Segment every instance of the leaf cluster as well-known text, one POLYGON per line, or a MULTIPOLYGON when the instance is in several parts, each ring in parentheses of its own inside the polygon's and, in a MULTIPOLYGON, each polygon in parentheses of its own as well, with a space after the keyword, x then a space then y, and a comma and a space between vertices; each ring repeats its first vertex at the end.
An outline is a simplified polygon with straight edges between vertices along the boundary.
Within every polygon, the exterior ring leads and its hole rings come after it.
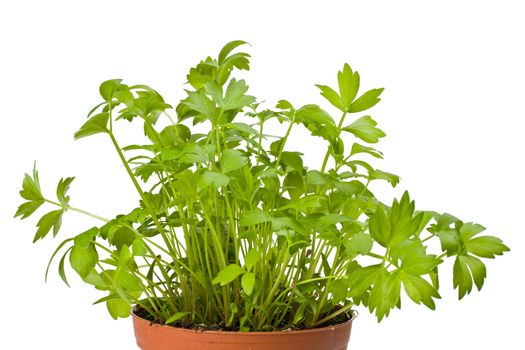
POLYGON ((497 237, 479 235, 485 228, 478 224, 463 221, 451 215, 417 210, 408 193, 388 204, 378 200, 369 187, 374 181, 386 181, 394 187, 400 182, 399 176, 375 167, 374 163, 384 156, 375 146, 385 135, 369 112, 380 100, 383 88, 361 91, 361 76, 346 63, 337 76, 337 86, 317 85, 329 108, 336 109, 337 118, 317 104, 297 106, 286 100, 280 100, 274 108, 267 108, 248 92, 246 81, 234 77, 235 70, 249 70, 249 54, 237 51, 246 42, 234 41, 225 45, 216 58, 208 57, 189 70, 187 96, 173 108, 156 90, 144 85, 126 85, 119 79, 105 81, 100 86, 101 102, 88 113, 88 119, 73 136, 78 139, 102 134, 114 148, 138 197, 137 207, 110 219, 70 206, 68 190, 74 178, 64 178, 58 183, 55 201, 42 195, 37 169, 25 176, 20 194, 25 201, 15 215, 23 219, 32 215, 45 203, 56 207, 39 219, 34 240, 44 239, 51 231, 57 236, 65 211, 74 211, 98 219, 98 225, 65 240, 57 247, 50 262, 59 257, 58 273, 67 285, 66 261, 83 280, 105 294, 95 303, 105 303, 113 318, 129 316, 130 305, 138 305, 159 322, 176 325, 180 323, 213 324, 243 331, 269 331, 286 327, 314 327, 325 324, 341 314, 349 315, 357 305, 364 305, 381 320, 401 305, 402 291, 415 303, 434 309, 439 287, 439 267, 447 259, 453 259, 453 283, 461 298, 472 291, 474 285, 480 290, 487 274, 483 259, 490 259, 510 250, 497 237), (305 166, 304 155, 310 151, 307 146, 294 150, 289 148, 287 141, 301 127, 326 144, 325 155, 314 168, 305 166), (147 139, 145 144, 120 145, 115 132, 117 124, 130 122, 142 129, 147 139), (283 132, 280 136, 270 135, 264 131, 278 124, 283 132), (441 250, 432 252, 429 240, 439 241, 441 250))

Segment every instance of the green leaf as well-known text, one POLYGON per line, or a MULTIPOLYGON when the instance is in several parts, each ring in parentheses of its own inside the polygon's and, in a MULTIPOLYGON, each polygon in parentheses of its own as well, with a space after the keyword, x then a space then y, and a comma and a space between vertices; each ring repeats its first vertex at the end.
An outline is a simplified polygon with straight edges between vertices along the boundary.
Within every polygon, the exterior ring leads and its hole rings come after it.
POLYGON ((376 279, 373 287, 370 292, 369 303, 369 308, 371 312, 375 310, 375 313, 379 321, 388 316, 391 309, 397 305, 400 297, 401 280, 399 271, 391 273, 387 271, 383 268, 376 279))
POLYGON ((242 287, 244 291, 247 295, 251 295, 253 291, 255 284, 255 274, 251 272, 247 272, 242 276, 241 283, 242 287))
POLYGON ((376 127, 377 123, 369 116, 364 116, 359 118, 349 125, 341 129, 351 133, 353 133, 357 137, 364 141, 368 143, 378 143, 379 139, 385 136, 385 133, 380 129, 376 127))
POLYGON ((99 231, 98 227, 94 227, 78 235, 74 238, 74 244, 81 247, 85 249, 89 248, 89 246, 93 244, 93 242, 99 231))
POLYGON ((125 300, 121 298, 112 298, 106 302, 107 308, 109 312, 113 319, 124 318, 128 317, 130 315, 131 305, 125 300))
POLYGON ((138 237, 133 241, 132 246, 132 252, 133 256, 143 256, 147 255, 148 251, 144 242, 140 237, 138 237))
POLYGON ((199 190, 203 190, 211 186, 215 192, 220 188, 228 185, 230 181, 229 176, 222 174, 214 172, 208 171, 204 171, 199 177, 197 184, 199 190))
POLYGON ((228 43, 222 48, 219 54, 218 59, 218 64, 221 65, 225 62, 224 61, 228 56, 231 52, 233 50, 239 46, 247 44, 249 44, 245 41, 240 40, 236 40, 228 43))
POLYGON ((186 106, 202 115, 211 121, 213 119, 215 108, 214 103, 201 91, 187 91, 188 99, 182 102, 186 106))
POLYGON ((363 232, 361 232, 349 238, 351 239, 344 242, 347 254, 351 255, 358 254, 364 255, 369 254, 371 250, 373 245, 373 240, 370 235, 363 232))
POLYGON ((59 182, 57 188, 57 197, 60 203, 64 206, 68 206, 70 198, 71 197, 67 196, 67 191, 68 191, 71 184, 74 179, 74 177, 70 177, 63 179, 62 177, 59 182))
POLYGON ((388 182, 394 187, 400 182, 400 177, 394 174, 377 169, 372 170, 374 171, 369 172, 369 179, 372 180, 384 180, 388 182))
POLYGON ((116 92, 121 90, 123 86, 122 87, 121 81, 122 83, 122 79, 111 79, 113 80, 109 80, 105 81, 100 85, 99 90, 101 97, 108 102, 112 100, 116 92))
POLYGON ((301 172, 303 169, 303 161, 301 157, 301 153, 297 152, 282 152, 281 155, 281 161, 280 159, 281 164, 285 164, 287 168, 301 172))
POLYGON ((210 161, 214 148, 212 145, 203 146, 199 144, 193 143, 188 143, 183 149, 183 153, 179 160, 183 163, 204 163, 210 161))
POLYGON ((22 189, 20 192, 21 197, 27 200, 32 201, 34 200, 39 201, 44 199, 41 193, 40 187, 39 180, 38 172, 36 168, 36 163, 33 169, 33 176, 25 174, 22 185, 22 189))
MULTIPOLYGON (((45 281, 47 282, 49 270, 53 260, 60 250, 68 243, 74 240, 72 239, 74 238, 68 238, 59 244, 59 245, 55 250, 50 258, 46 269, 45 276, 45 281)), ((64 279, 67 285, 67 280, 65 280, 65 275, 63 279, 64 279)), ((68 251, 71 249, 70 247, 68 251)), ((65 253, 64 256, 66 255, 65 253)))
POLYGON ((389 243, 396 244, 405 240, 414 235, 418 230, 424 215, 422 212, 415 215, 415 202, 410 200, 409 194, 405 191, 400 201, 396 199, 393 202, 390 212, 390 235, 391 237, 389 243))
POLYGON ((68 284, 67 278, 65 272, 65 259, 68 253, 71 251, 72 247, 70 247, 64 254, 61 259, 59 263, 58 272, 59 270, 59 275, 64 283, 69 287, 70 287, 69 282, 68 284))
POLYGON ((480 236, 482 237, 477 237, 465 242, 465 246, 468 252, 480 257, 487 258, 495 258, 496 255, 503 255, 504 252, 507 252, 511 250, 498 238, 493 236, 480 236))
POLYGON ((453 268, 453 284, 454 288, 458 288, 458 293, 459 299, 462 299, 466 294, 470 294, 472 290, 472 284, 473 286, 471 274, 468 266, 467 261, 464 256, 458 256, 455 261, 453 268))
POLYGON ((307 123, 305 124, 312 123, 322 125, 335 126, 335 123, 330 115, 326 111, 322 110, 319 106, 311 104, 310 105, 306 105, 297 110, 296 115, 296 121, 302 123, 307 123))
POLYGON ((349 109, 349 112, 352 113, 360 112, 368 109, 376 105, 380 100, 379 96, 380 96, 384 89, 383 87, 379 89, 373 89, 368 91, 362 95, 356 100, 352 103, 349 109))
POLYGON ((360 83, 360 77, 358 72, 353 72, 349 65, 345 64, 342 71, 338 71, 338 81, 341 99, 341 102, 343 107, 342 111, 350 111, 351 105, 358 91, 360 83))
POLYGON ((220 161, 222 173, 226 174, 233 171, 243 167, 244 165, 248 163, 248 159, 243 153, 238 150, 234 149, 227 149, 223 151, 222 156, 220 161))
POLYGON ((388 219, 387 214, 383 205, 379 205, 376 210, 373 216, 370 217, 369 222, 369 231, 372 238, 382 246, 387 247, 389 243, 391 234, 390 233, 390 224, 388 219))
POLYGON ((435 304, 433 298, 440 298, 439 294, 433 286, 424 279, 418 276, 412 275, 408 273, 401 274, 404 288, 407 294, 416 304, 420 304, 421 302, 429 308, 433 310, 435 309, 435 304))
POLYGON ((439 259, 434 255, 422 255, 417 252, 415 252, 405 256, 402 261, 401 269, 409 274, 418 276, 428 274, 432 272, 436 266, 438 266, 443 260, 439 259))
POLYGON ((22 185, 22 190, 19 192, 22 198, 23 198, 29 201, 20 205, 17 210, 15 214, 15 218, 20 216, 22 220, 25 219, 36 211, 45 201, 41 193, 38 172, 36 168, 36 162, 35 162, 32 176, 25 174, 22 185))
POLYGON ((245 94, 248 88, 244 80, 240 80, 232 79, 227 87, 222 108, 225 111, 227 111, 241 108, 249 105, 255 101, 254 97, 246 95, 245 94))
POLYGON ((270 214, 259 209, 257 209, 247 213, 240 219, 239 224, 241 226, 251 226, 263 223, 272 221, 274 219, 273 218, 270 214))
POLYGON ((484 231, 485 231, 485 227, 479 224, 469 223, 463 223, 460 228, 460 236, 462 240, 466 241, 470 239, 476 235, 484 231))
POLYGON ((108 133, 109 131, 107 126, 109 119, 109 115, 107 112, 103 112, 91 117, 74 135, 74 139, 78 139, 89 136, 99 133, 108 133))
POLYGON ((44 238, 49 232, 53 227, 53 233, 55 237, 60 228, 62 220, 63 210, 59 208, 59 210, 52 211, 46 214, 38 221, 37 225, 38 229, 35 235, 33 242, 35 242, 40 239, 44 238))
POLYGON ((223 128, 230 128, 248 134, 258 134, 258 131, 254 129, 251 125, 244 123, 236 122, 234 123, 230 123, 222 124, 223 128))
POLYGON ((383 153, 371 147, 361 145, 357 143, 353 143, 350 155, 354 155, 360 153, 365 153, 370 155, 376 158, 383 159, 383 153))
POLYGON ((262 254, 255 248, 251 248, 248 252, 245 257, 245 267, 247 271, 250 271, 257 262, 259 262, 262 257, 262 254))
POLYGON ((434 232, 440 240, 442 250, 446 252, 448 257, 456 254, 459 248, 460 244, 460 237, 458 232, 454 229, 446 229, 440 231, 434 232))
POLYGON ((187 315, 191 314, 191 312, 185 312, 179 311, 174 314, 165 321, 164 324, 170 324, 175 322, 181 319, 187 315))
POLYGON ((355 297, 362 294, 367 291, 377 278, 380 273, 382 273, 383 268, 381 264, 369 266, 362 268, 358 268, 351 272, 348 276, 348 284, 350 287, 348 297, 355 297))
POLYGON ((340 96, 331 88, 327 86, 323 85, 316 85, 321 91, 321 95, 327 99, 331 104, 337 108, 342 111, 345 111, 345 108, 342 103, 340 96))
POLYGON ((87 249, 75 244, 72 249, 70 255, 69 260, 72 267, 79 275, 81 278, 85 278, 91 271, 95 266, 98 261, 98 255, 96 250, 93 244, 90 244, 87 249))
POLYGON ((219 284, 222 286, 226 285, 230 283, 234 280, 240 275, 245 273, 246 271, 245 269, 236 264, 230 264, 221 270, 213 280, 212 283, 215 284, 219 284))
POLYGON ((34 200, 32 201, 26 202, 22 204, 19 206, 17 211, 15 214, 15 218, 20 216, 22 220, 28 217, 36 211, 44 202, 44 200, 34 200))

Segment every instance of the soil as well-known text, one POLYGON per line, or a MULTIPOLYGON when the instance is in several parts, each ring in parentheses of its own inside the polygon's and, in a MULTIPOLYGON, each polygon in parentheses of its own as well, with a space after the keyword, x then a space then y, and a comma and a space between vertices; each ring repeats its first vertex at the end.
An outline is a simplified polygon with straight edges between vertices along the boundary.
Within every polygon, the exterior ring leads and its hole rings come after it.
MULTIPOLYGON (((236 332, 240 330, 233 327, 228 327, 218 324, 207 325, 205 324, 200 324, 184 321, 178 321, 168 326, 171 326, 177 328, 184 328, 199 331, 232 331, 236 332)), ((314 328, 321 328, 340 324, 350 320, 353 316, 352 312, 345 313, 342 313, 330 320, 314 328)), ((156 324, 162 324, 144 309, 136 305, 132 312, 137 316, 156 324)), ((290 331, 310 329, 304 325, 295 325, 283 324, 273 331, 290 331)), ((335 307, 330 313, 337 311, 341 307, 335 307)))

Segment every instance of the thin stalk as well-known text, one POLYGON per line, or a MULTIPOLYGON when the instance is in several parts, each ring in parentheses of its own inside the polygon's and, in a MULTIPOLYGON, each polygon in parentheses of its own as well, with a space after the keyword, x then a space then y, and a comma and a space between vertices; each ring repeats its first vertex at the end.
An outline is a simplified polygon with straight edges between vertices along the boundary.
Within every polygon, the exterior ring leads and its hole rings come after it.
POLYGON ((349 311, 355 305, 351 304, 347 304, 340 309, 319 320, 311 325, 312 328, 320 325, 328 321, 341 314, 342 313, 349 311))
POLYGON ((61 204, 53 201, 51 200, 45 199, 43 200, 51 204, 61 207, 66 210, 71 210, 96 219, 108 223, 110 220, 100 216, 84 210, 77 208, 69 206, 64 206, 61 204))

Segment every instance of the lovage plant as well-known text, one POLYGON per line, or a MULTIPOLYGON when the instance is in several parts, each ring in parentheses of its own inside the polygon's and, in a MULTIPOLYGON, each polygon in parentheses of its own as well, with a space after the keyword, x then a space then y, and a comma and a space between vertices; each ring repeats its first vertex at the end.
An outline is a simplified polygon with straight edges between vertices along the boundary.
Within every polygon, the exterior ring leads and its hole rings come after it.
POLYGON ((368 164, 382 158, 382 152, 372 147, 385 135, 367 111, 379 102, 383 88, 360 92, 360 75, 346 64, 337 75, 337 89, 317 84, 323 97, 341 113, 335 118, 315 103, 298 107, 285 100, 279 101, 275 108, 264 108, 256 98, 248 94, 247 82, 231 77, 235 70, 249 70, 249 54, 235 51, 246 42, 236 40, 226 45, 216 58, 208 57, 189 71, 187 97, 173 109, 156 90, 144 85, 126 85, 120 80, 109 80, 100 85, 102 101, 89 112, 87 121, 75 134, 76 140, 100 133, 110 140, 138 196, 138 206, 131 211, 108 219, 71 206, 67 191, 73 181, 72 176, 59 181, 54 201, 42 193, 37 170, 25 176, 20 194, 25 200, 15 215, 26 219, 44 204, 56 207, 38 220, 34 242, 59 233, 63 215, 70 210, 80 212, 98 220, 100 224, 62 242, 51 257, 58 259, 58 273, 67 285, 66 262, 87 282, 105 294, 97 303, 105 303, 112 317, 128 317, 132 304, 136 313, 155 322, 180 326, 252 331, 311 328, 348 320, 358 305, 366 306, 381 320, 401 304, 401 289, 414 302, 434 309, 439 287, 438 278, 439 265, 446 259, 453 259, 453 286, 458 289, 460 298, 483 286, 487 271, 481 258, 493 258, 509 250, 498 238, 479 234, 485 229, 482 225, 462 221, 452 215, 417 210, 408 193, 388 204, 380 202, 368 187, 373 181, 388 181, 393 187, 399 183, 399 177, 368 164), (289 149, 288 141, 296 130, 304 128, 326 144, 326 151, 316 167, 305 167, 302 152, 310 152, 306 146, 300 151, 289 149), (143 129, 147 142, 123 146, 117 141, 116 132, 120 123, 133 123, 143 129), (266 132, 272 124, 282 126, 282 136, 271 135, 266 132), (428 247, 429 240, 440 241, 441 250, 434 252, 428 247))

